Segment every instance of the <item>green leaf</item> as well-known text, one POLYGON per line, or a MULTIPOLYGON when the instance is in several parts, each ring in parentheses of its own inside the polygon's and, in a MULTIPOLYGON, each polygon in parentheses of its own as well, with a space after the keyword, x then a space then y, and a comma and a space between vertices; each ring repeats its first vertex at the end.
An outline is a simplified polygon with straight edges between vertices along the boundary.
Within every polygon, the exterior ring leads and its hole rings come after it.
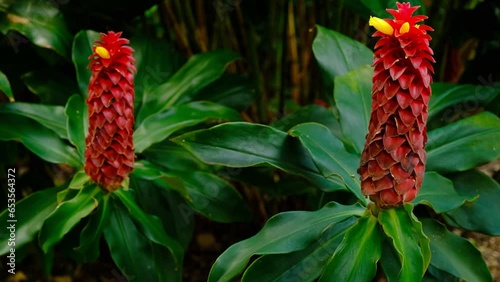
POLYGON ((357 223, 347 231, 342 242, 327 265, 319 281, 321 282, 328 281, 369 281, 375 276, 377 268, 377 262, 381 256, 381 248, 383 240, 383 234, 378 225, 376 217, 367 211, 362 217, 358 219, 357 223))
POLYGON ((408 212, 402 208, 391 208, 386 210, 381 210, 379 214, 378 219, 386 235, 391 238, 392 244, 397 252, 401 263, 401 270, 399 274, 399 281, 421 281, 427 267, 425 263, 423 254, 418 242, 413 233, 413 224, 408 212))
POLYGON ((6 254, 13 245, 9 243, 10 234, 6 228, 12 223, 7 221, 11 219, 18 221, 14 222, 16 230, 15 247, 17 249, 32 241, 38 231, 39 231, 48 215, 52 213, 57 207, 56 195, 64 187, 55 187, 39 191, 27 196, 16 203, 15 210, 15 218, 9 217, 10 211, 7 209, 0 213, 1 227, 3 231, 0 234, 0 255, 6 254))
POLYGON ((418 243, 422 254, 424 265, 424 273, 430 264, 431 257, 430 240, 424 233, 422 224, 413 212, 413 206, 410 202, 410 204, 404 204, 404 208, 409 216, 410 216, 410 220, 412 224, 412 229, 414 237, 418 243))
POLYGON ((244 200, 234 187, 214 174, 200 171, 172 171, 168 174, 172 174, 182 179, 188 191, 187 203, 195 210, 201 214, 215 221, 225 223, 239 221, 248 221, 250 218, 250 212, 244 200))
POLYGON ((281 175, 277 180, 276 175, 276 169, 268 167, 253 167, 255 168, 233 169, 228 169, 218 172, 218 174, 225 178, 252 186, 264 192, 272 198, 280 198, 284 196, 312 194, 317 194, 317 189, 309 183, 308 183, 306 179, 293 175, 281 175))
POLYGON ((10 103, 0 104, 0 113, 13 114, 26 117, 34 120, 38 122, 47 128, 55 132, 61 138, 67 139, 67 133, 65 121, 66 119, 64 115, 64 108, 60 106, 57 106, 38 104, 19 102, 10 103))
POLYGON ((345 189, 343 183, 324 178, 318 170, 312 160, 309 153, 292 138, 285 133, 268 126, 248 123, 235 122, 218 125, 206 130, 200 130, 188 133, 172 139, 172 141, 182 146, 204 162, 211 164, 223 165, 231 167, 246 167, 267 164, 292 174, 296 174, 304 176, 319 188, 325 191, 331 191, 345 189))
POLYGON ((6 94, 7 97, 9 97, 10 101, 14 101, 14 98, 13 93, 11 88, 10 83, 8 79, 4 73, 0 71, 0 91, 1 91, 6 94))
POLYGON ((450 176, 454 186, 459 195, 470 198, 479 196, 477 201, 465 203, 460 207, 445 214, 445 218, 449 224, 461 227, 465 229, 488 234, 495 236, 500 236, 500 207, 500 185, 495 180, 481 172, 472 170, 465 172, 450 176))
POLYGON ((160 268, 158 264, 164 261, 158 259, 157 253, 162 252, 168 255, 169 253, 163 246, 153 243, 140 232, 132 220, 128 211, 116 200, 111 202, 111 211, 109 221, 107 226, 105 226, 104 233, 105 238, 109 247, 110 253, 113 260, 122 273, 120 278, 126 281, 132 281, 136 278, 140 277, 141 281, 180 281, 180 279, 173 279, 168 275, 179 275, 180 268, 176 268, 170 263, 164 263, 160 268))
POLYGON ((131 186, 135 192, 136 200, 141 207, 148 213, 157 216, 162 222, 166 232, 180 243, 184 249, 187 249, 191 241, 195 222, 194 215, 197 213, 186 204, 183 196, 176 192, 171 190, 161 189, 151 181, 143 180, 133 176, 131 179, 131 186))
POLYGON ((422 281, 425 282, 460 282, 461 280, 455 276, 452 275, 446 272, 436 268, 431 265, 430 265, 427 272, 422 281))
POLYGON ((209 102, 193 102, 175 107, 166 111, 151 115, 144 120, 134 132, 134 144, 136 152, 140 153, 153 144, 162 141, 176 131, 183 128, 195 125, 199 123, 211 120, 216 120, 237 121, 241 120, 239 113, 230 108, 209 102))
POLYGON ((226 50, 219 50, 195 55, 165 83, 162 84, 149 93, 145 93, 143 97, 143 103, 137 116, 137 123, 140 124, 148 116, 165 110, 173 106, 183 97, 189 97, 218 78, 223 74, 226 67, 230 62, 238 58, 237 54, 226 50))
POLYGON ((285 254, 274 254, 261 256, 250 265, 243 275, 242 282, 248 282, 256 281, 263 282, 284 282, 293 281, 300 277, 300 281, 312 281, 320 276, 326 264, 342 241, 345 233, 356 221, 357 218, 353 216, 341 222, 332 225, 322 232, 321 237, 316 240, 305 249, 285 254))
POLYGON ((84 188, 73 198, 60 204, 46 219, 40 231, 39 238, 40 245, 43 251, 46 252, 62 239, 62 237, 72 229, 75 225, 79 223, 81 219, 87 216, 97 207, 99 200, 102 196, 102 190, 96 185, 89 185, 84 188))
MULTIPOLYGON (((59 5, 47 1, 27 0, 25 1, 13 1, 2 14, 0 18, 0 30, 5 34, 10 30, 14 30, 18 31, 27 37, 34 44, 44 48, 52 49, 64 57, 68 57, 71 46, 71 35, 67 26, 64 20, 63 15, 59 9, 59 5)), ((23 42, 17 38, 8 38, 17 54, 18 51, 18 45, 23 42)))
POLYGON ((135 162, 134 169, 132 173, 136 178, 152 181, 157 185, 163 188, 172 190, 177 192, 185 198, 189 198, 188 191, 182 179, 177 176, 165 171, 153 164, 144 160, 135 162))
POLYGON ((209 166, 196 158, 184 148, 174 143, 169 140, 165 140, 149 147, 141 154, 144 158, 153 163, 160 166, 175 170, 206 170, 209 166))
POLYGON ((67 145, 52 131, 40 125, 39 123, 25 117, 13 115, 0 114, 0 140, 14 140, 22 142, 28 149, 46 161, 53 163, 64 163, 76 168, 82 167, 81 159, 74 148, 67 145))
POLYGON ((322 69, 327 72, 327 73, 333 82, 334 77, 344 75, 351 71, 356 69, 361 66, 367 64, 371 64, 373 60, 373 52, 361 43, 342 34, 316 24, 317 29, 317 33, 312 46, 313 52, 322 69))
POLYGON ((422 221, 425 234, 431 239, 430 244, 432 252, 431 265, 437 268, 467 281, 482 282, 493 281, 491 274, 480 252, 467 240, 454 234, 446 229, 446 227, 433 219, 423 219, 422 221))
POLYGON ((134 79, 135 87, 135 99, 136 105, 143 101, 143 95, 148 95, 156 88, 168 80, 183 63, 183 58, 174 51, 175 49, 168 43, 164 40, 159 40, 155 38, 148 37, 141 33, 133 35, 130 39, 130 45, 134 50, 133 55, 136 60, 136 66, 137 72, 134 79))
POLYGON ((494 115, 488 112, 483 112, 458 121, 438 129, 433 130, 428 133, 427 154, 427 170, 440 172, 463 171, 491 161, 500 157, 500 119, 494 115))
POLYGON ((84 170, 80 170, 74 175, 69 185, 69 188, 72 189, 81 189, 91 180, 84 170))
POLYGON ((334 116, 331 110, 329 110, 324 107, 317 105, 309 105, 301 108, 295 112, 284 117, 283 118, 272 123, 271 126, 282 131, 287 131, 299 124, 309 122, 315 122, 323 125, 327 127, 332 133, 336 137, 344 143, 345 139, 341 131, 340 125, 338 121, 334 116))
POLYGON ((226 74, 198 92, 190 100, 206 100, 242 111, 249 107, 255 100, 258 94, 255 88, 253 81, 246 77, 240 75, 230 74, 226 74))
POLYGON ((373 68, 369 65, 364 65, 342 76, 335 77, 334 88, 334 97, 340 116, 340 123, 344 137, 348 142, 352 144, 358 154, 361 154, 364 147, 366 134, 368 131, 368 127, 371 111, 371 93, 373 68))
POLYGON ((394 248, 391 238, 386 237, 383 243, 382 248, 382 255, 380 259, 380 263, 382 270, 386 277, 389 282, 399 282, 399 275, 401 271, 401 262, 398 254, 394 248))
POLYGON ((90 215, 90 219, 86 225, 81 232, 80 237, 80 244, 76 251, 82 254, 83 260, 84 262, 88 262, 95 261, 99 257, 100 247, 99 243, 103 231, 108 224, 109 220, 110 214, 109 194, 106 194, 99 203, 99 204, 95 212, 90 215))
POLYGON ((319 124, 313 123, 305 123, 296 126, 289 131, 290 136, 298 137, 303 145, 308 149, 311 154, 312 158, 318 169, 323 175, 328 178, 333 176, 340 178, 347 188, 356 195, 361 202, 366 204, 367 200, 361 192, 360 180, 358 178, 357 169, 359 166, 359 158, 355 155, 348 153, 344 148, 342 142, 336 139, 327 128, 319 124))
POLYGON ((85 146, 85 138, 87 134, 88 126, 88 118, 87 107, 85 103, 82 99, 80 95, 76 94, 69 99, 65 109, 65 113, 67 118, 67 127, 68 131, 67 134, 71 143, 76 146, 76 147, 79 152, 82 159, 84 158, 85 146))
POLYGON ((452 182, 448 179, 435 172, 425 172, 424 181, 421 188, 418 193, 417 197, 413 201, 414 204, 424 204, 433 208, 435 212, 439 214, 455 209, 465 203, 465 201, 470 201, 474 199, 474 197, 465 197, 458 194, 455 190, 452 182))
POLYGON ((83 97, 87 97, 88 93, 88 85, 91 77, 91 73, 87 66, 89 62, 88 57, 93 53, 92 48, 96 40, 98 40, 100 35, 99 33, 91 30, 82 30, 76 34, 73 41, 72 58, 73 63, 75 67, 79 89, 83 97))
POLYGON ((500 92, 500 87, 480 85, 459 85, 448 83, 432 83, 432 90, 433 92, 429 104, 429 121, 439 115, 443 120, 448 121, 455 117, 454 116, 459 115, 469 110, 473 110, 478 109, 481 105, 485 105, 492 101, 500 92), (448 108, 448 107, 462 102, 465 105, 458 107, 448 108), (447 111, 441 111, 447 108, 447 111))
POLYGON ((263 228, 255 236, 235 244, 228 248, 216 261, 212 267, 208 280, 210 282, 219 281, 217 282, 231 281, 243 271, 249 260, 252 255, 289 253, 295 251, 304 249, 316 240, 327 226, 340 222, 354 215, 361 215, 364 209, 360 205, 345 206, 332 202, 321 209, 313 212, 300 211, 296 211, 281 213, 270 218, 263 228))
POLYGON ((32 71, 24 74, 21 77, 24 82, 30 91, 36 94, 40 99, 40 103, 45 104, 64 106, 69 97, 73 94, 79 91, 77 83, 72 76, 62 70, 58 67, 50 67, 32 71))
POLYGON ((173 257, 176 267, 180 267, 183 259, 183 249, 181 245, 167 234, 166 233, 160 220, 155 216, 145 213, 136 203, 130 191, 126 192, 121 189, 117 189, 114 193, 128 209, 130 213, 130 215, 141 228, 142 231, 149 240, 165 247, 169 250, 173 257))

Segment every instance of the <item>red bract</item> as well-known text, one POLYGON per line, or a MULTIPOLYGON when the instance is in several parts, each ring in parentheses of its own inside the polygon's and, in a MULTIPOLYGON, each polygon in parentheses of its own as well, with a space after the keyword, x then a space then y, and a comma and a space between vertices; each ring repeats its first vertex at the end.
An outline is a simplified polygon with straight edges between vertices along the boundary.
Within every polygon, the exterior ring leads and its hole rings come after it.
POLYGON ((434 29, 421 23, 427 16, 411 16, 419 7, 411 7, 409 3, 397 3, 397 10, 387 10, 395 19, 387 19, 371 18, 369 23, 377 29, 373 36, 380 37, 375 46, 375 50, 372 96, 372 110, 366 142, 361 158, 361 165, 358 171, 361 176, 361 186, 363 194, 368 196, 379 206, 397 206, 413 200, 422 184, 425 169, 426 155, 424 147, 427 140, 426 127, 428 112, 428 104, 431 94, 430 84, 432 80, 433 68, 431 64, 435 62, 432 56, 433 52, 429 46, 430 37, 426 32, 434 29))
POLYGON ((85 170, 92 180, 108 191, 116 190, 133 169, 135 156, 132 137, 134 122, 134 86, 135 60, 132 55, 133 49, 127 45, 130 41, 121 37, 121 32, 116 33, 111 31, 106 34, 102 34, 93 49, 93 53, 89 58, 89 67, 92 73, 88 89, 87 103, 88 107, 89 127, 88 134, 86 138, 85 165, 85 170))

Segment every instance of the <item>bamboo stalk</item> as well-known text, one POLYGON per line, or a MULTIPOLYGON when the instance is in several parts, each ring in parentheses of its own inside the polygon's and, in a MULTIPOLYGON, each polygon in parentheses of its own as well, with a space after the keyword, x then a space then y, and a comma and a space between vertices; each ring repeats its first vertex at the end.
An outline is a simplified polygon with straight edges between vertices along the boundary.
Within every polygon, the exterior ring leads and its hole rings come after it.
POLYGON ((255 83, 260 95, 259 94, 257 98, 256 105, 252 107, 257 117, 256 119, 260 124, 266 119, 265 108, 266 103, 267 99, 267 92, 266 88, 264 84, 263 73, 259 63, 260 61, 258 57, 257 46, 255 38, 257 37, 253 28, 253 26, 249 26, 249 49, 249 61, 251 65, 254 75, 255 83))
POLYGON ((315 24, 314 19, 314 8, 308 9, 305 4, 305 0, 300 0, 304 8, 303 13, 301 16, 302 25, 302 33, 301 35, 303 44, 301 50, 301 72, 300 76, 301 80, 302 98, 302 102, 310 102, 314 100, 314 98, 311 99, 310 94, 311 93, 310 84, 312 73, 311 74, 310 69, 312 58, 312 44, 314 37, 314 28, 315 24))
POLYGON ((288 48, 290 63, 290 73, 291 93, 291 97, 299 104, 301 103, 300 94, 300 83, 299 72, 300 68, 299 63, 296 32, 295 23, 295 17, 293 4, 293 0, 289 0, 288 5, 288 22, 287 26, 288 48))
MULTIPOLYGON (((241 54, 239 47, 238 41, 236 37, 235 33, 233 29, 230 17, 225 17, 224 24, 225 22, 226 32, 227 30, 226 39, 227 39, 231 49, 235 51, 240 54, 241 54)), ((228 70, 232 72, 236 72, 237 68, 243 69, 242 65, 242 63, 239 59, 235 64, 231 64, 228 66, 228 70)))
POLYGON ((198 22, 198 24, 196 28, 195 36, 201 51, 201 52, 205 52, 208 51, 208 36, 206 23, 205 12, 204 4, 204 0, 196 0, 196 11, 198 22))
POLYGON ((271 18, 277 18, 277 22, 278 26, 271 29, 276 31, 276 34, 270 36, 270 38, 274 39, 275 63, 275 78, 274 82, 275 92, 278 96, 279 101, 278 112, 278 116, 284 116, 285 100, 285 94, 282 88, 282 84, 283 80, 282 73, 283 51, 284 47, 283 40, 283 32, 285 28, 285 20, 284 13, 280 12, 285 10, 284 9, 285 0, 279 0, 275 2, 277 6, 271 6, 275 9, 272 13, 276 16, 271 18))
POLYGON ((193 54, 193 53, 189 45, 189 41, 188 40, 184 29, 177 19, 177 18, 174 12, 171 4, 169 0, 165 0, 160 3, 161 7, 164 14, 163 18, 166 23, 167 28, 171 25, 174 30, 175 34, 178 40, 177 41, 180 46, 181 50, 190 58, 193 54))

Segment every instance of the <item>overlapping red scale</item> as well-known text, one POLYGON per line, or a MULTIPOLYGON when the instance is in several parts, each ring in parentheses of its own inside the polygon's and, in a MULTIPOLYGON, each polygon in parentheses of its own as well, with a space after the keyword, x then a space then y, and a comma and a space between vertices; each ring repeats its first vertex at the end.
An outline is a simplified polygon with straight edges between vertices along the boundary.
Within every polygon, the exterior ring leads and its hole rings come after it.
POLYGON ((413 200, 422 184, 425 167, 426 155, 424 147, 427 140, 426 130, 427 110, 431 92, 430 84, 432 80, 433 66, 433 52, 429 46, 430 37, 426 32, 434 29, 421 23, 427 16, 412 16, 419 6, 411 7, 409 3, 397 3, 397 10, 387 9, 395 18, 384 20, 394 28, 393 35, 387 35, 377 30, 373 35, 380 38, 375 45, 375 50, 372 96, 372 110, 366 142, 361 158, 361 165, 358 171, 361 176, 361 182, 362 192, 380 207, 397 206, 413 200), (401 25, 409 23, 409 31, 401 32, 401 25))
POLYGON ((89 67, 92 73, 88 89, 88 96, 87 100, 89 120, 89 131, 86 138, 85 165, 85 170, 88 175, 105 190, 113 191, 119 188, 122 183, 133 169, 135 157, 132 137, 134 121, 133 111, 134 93, 134 75, 136 71, 135 61, 132 55, 133 49, 127 45, 129 41, 121 36, 121 32, 110 32, 101 35, 100 40, 96 42, 96 46, 102 46, 109 54, 109 58, 104 58, 95 52, 90 57, 89 67))

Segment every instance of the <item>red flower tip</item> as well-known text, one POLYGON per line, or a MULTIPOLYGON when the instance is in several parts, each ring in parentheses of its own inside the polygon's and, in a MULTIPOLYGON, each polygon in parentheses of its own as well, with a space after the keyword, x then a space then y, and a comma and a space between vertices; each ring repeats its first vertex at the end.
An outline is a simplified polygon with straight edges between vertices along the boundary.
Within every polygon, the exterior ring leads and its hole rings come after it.
POLYGON ((89 121, 89 131, 86 138, 85 163, 85 170, 92 180, 108 191, 116 190, 133 169, 135 157, 132 137, 134 122, 134 88, 135 60, 132 55, 133 49, 128 44, 129 40, 121 37, 121 32, 110 31, 106 34, 102 33, 100 38, 93 48, 93 54, 89 56, 90 62, 91 77, 88 89, 88 96, 87 100, 89 121))

